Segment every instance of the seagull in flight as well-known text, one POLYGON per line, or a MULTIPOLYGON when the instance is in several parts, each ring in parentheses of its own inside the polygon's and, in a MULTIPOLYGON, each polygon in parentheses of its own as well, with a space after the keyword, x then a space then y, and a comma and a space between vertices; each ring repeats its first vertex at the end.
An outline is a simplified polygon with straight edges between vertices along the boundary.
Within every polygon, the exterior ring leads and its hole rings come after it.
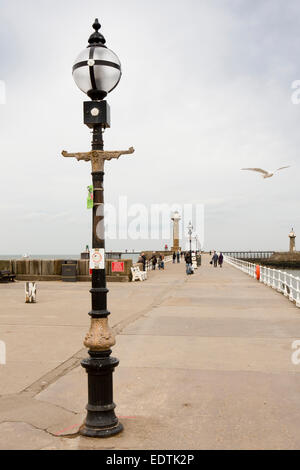
POLYGON ((287 168, 291 167, 289 166, 283 166, 285 167, 281 167, 272 172, 269 172, 260 168, 243 168, 240 170, 248 170, 258 172, 262 174, 264 179, 272 177, 277 171, 287 168))

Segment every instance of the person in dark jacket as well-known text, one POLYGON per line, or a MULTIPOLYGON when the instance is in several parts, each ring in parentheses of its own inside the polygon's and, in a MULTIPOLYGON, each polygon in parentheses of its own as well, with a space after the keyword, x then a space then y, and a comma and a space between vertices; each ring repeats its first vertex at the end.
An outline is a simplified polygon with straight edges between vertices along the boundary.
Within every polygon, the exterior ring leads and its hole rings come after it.
POLYGON ((177 253, 173 252, 173 257, 172 255, 173 259, 173 263, 175 263, 176 259, 176 254, 177 253))
POLYGON ((180 252, 178 251, 176 255, 177 261, 177 263, 180 263, 180 252))
POLYGON ((220 253, 218 258, 218 262, 221 269, 222 268, 223 262, 223 255, 224 254, 220 253))
POLYGON ((186 268, 186 273, 188 274, 192 274, 192 258, 190 252, 187 252, 185 256, 186 268))
POLYGON ((212 260, 215 268, 216 267, 217 267, 218 260, 218 256, 215 250, 212 258, 212 260))
POLYGON ((154 253, 152 257, 151 260, 152 258, 153 270, 154 270, 156 269, 157 259, 155 254, 154 253))
POLYGON ((142 253, 140 257, 138 262, 141 262, 143 265, 143 271, 147 270, 146 269, 146 257, 144 253, 142 253))

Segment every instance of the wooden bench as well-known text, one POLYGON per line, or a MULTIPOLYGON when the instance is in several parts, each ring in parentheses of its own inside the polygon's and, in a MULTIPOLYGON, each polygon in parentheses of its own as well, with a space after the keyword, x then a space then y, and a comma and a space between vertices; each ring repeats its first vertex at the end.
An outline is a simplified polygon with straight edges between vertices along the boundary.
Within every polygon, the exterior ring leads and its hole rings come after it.
POLYGON ((147 272, 145 271, 141 271, 139 267, 131 267, 132 279, 133 282, 137 280, 143 281, 147 279, 147 272))
POLYGON ((0 272, 0 282, 13 282, 15 279, 16 275, 11 273, 12 272, 3 270, 1 271, 0 272))

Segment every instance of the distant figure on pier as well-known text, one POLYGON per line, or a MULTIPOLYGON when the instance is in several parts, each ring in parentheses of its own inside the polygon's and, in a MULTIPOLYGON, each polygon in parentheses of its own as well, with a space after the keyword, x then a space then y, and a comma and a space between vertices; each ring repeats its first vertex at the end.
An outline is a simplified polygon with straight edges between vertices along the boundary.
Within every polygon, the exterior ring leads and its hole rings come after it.
POLYGON ((192 261, 192 260, 190 252, 187 252, 185 256, 186 268, 186 274, 193 274, 192 261))
POLYGON ((156 269, 157 259, 156 255, 154 253, 152 257, 151 260, 152 258, 153 270, 154 270, 156 269))
POLYGON ((218 262, 221 269, 222 268, 223 262, 223 255, 221 251, 218 258, 218 262))
POLYGON ((214 267, 217 267, 218 261, 218 256, 215 250, 213 255, 212 260, 214 267))
POLYGON ((147 270, 145 269, 146 267, 146 257, 144 253, 141 253, 141 254, 138 260, 138 263, 142 263, 143 265, 143 271, 147 270))
POLYGON ((173 265, 175 263, 176 259, 176 254, 177 253, 173 252, 173 257, 172 255, 173 261, 173 265))
POLYGON ((180 263, 180 253, 178 250, 176 255, 177 259, 177 263, 180 263))
POLYGON ((164 270, 164 254, 163 256, 160 252, 158 259, 158 268, 159 270, 162 269, 164 270))

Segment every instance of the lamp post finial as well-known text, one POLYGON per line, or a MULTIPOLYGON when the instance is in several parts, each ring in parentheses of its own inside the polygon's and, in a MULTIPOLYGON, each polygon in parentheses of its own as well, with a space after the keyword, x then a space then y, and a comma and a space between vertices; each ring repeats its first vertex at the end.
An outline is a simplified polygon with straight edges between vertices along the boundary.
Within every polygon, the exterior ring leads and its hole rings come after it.
POLYGON ((99 22, 98 18, 96 18, 92 26, 95 31, 90 37, 88 41, 90 46, 92 46, 99 45, 100 43, 104 45, 106 42, 105 38, 104 37, 99 31, 101 27, 101 25, 99 22))

